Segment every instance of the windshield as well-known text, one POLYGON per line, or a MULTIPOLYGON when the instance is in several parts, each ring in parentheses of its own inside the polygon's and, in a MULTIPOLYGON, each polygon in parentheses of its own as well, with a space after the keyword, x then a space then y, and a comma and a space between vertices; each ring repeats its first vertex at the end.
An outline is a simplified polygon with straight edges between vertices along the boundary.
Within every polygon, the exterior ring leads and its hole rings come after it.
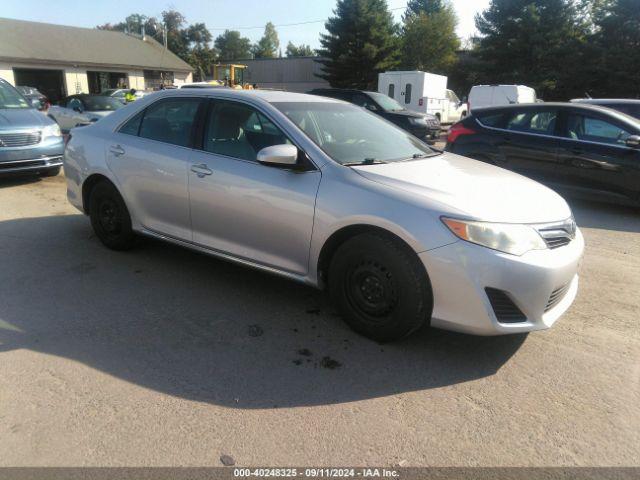
POLYGON ((384 163, 434 155, 438 154, 415 137, 365 110, 352 105, 335 103, 313 102, 306 103, 290 102, 277 102, 272 104, 281 111, 327 154, 336 161, 342 164, 361 164, 384 163))
POLYGON ((28 101, 13 87, 9 84, 5 82, 0 82, 0 109, 17 109, 32 108, 28 101))
POLYGON ((86 97, 82 98, 82 100, 86 106, 87 111, 111 111, 116 110, 123 107, 125 105, 120 101, 114 97, 96 96, 94 97, 86 97))
POLYGON ((379 93, 371 92, 369 94, 374 101, 379 104, 382 109, 386 111, 401 111, 406 109, 397 102, 397 101, 386 95, 379 93))

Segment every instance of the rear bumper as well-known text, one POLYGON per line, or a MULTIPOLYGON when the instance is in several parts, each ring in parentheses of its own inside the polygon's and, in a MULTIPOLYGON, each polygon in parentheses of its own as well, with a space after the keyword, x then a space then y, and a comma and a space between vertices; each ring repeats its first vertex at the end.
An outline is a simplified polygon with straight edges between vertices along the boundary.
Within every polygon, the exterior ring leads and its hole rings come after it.
POLYGON ((503 253, 462 241, 422 253, 420 257, 430 277, 434 296, 434 307, 431 326, 478 335, 496 335, 527 332, 550 328, 573 302, 578 290, 578 269, 585 245, 582 235, 578 229, 575 239, 568 245, 552 250, 531 251, 520 257, 503 253), (498 320, 485 289, 500 289, 526 317, 523 321, 505 323, 498 320), (562 299, 551 302, 552 294, 562 288, 562 299))

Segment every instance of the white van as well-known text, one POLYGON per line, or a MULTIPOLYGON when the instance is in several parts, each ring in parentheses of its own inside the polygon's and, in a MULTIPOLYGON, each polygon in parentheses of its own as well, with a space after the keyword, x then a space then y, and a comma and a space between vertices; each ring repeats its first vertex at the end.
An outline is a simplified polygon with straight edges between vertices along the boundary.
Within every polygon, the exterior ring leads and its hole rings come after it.
POLYGON ((535 103, 537 99, 535 89, 521 85, 478 85, 471 88, 468 99, 468 108, 469 112, 476 108, 514 104, 527 103, 535 103))
POLYGON ((456 94, 447 88, 448 77, 420 71, 393 71, 378 74, 378 92, 385 94, 394 99, 407 109, 421 113, 426 113, 434 115, 443 123, 454 123, 460 120, 467 112, 466 104, 461 103, 456 94))

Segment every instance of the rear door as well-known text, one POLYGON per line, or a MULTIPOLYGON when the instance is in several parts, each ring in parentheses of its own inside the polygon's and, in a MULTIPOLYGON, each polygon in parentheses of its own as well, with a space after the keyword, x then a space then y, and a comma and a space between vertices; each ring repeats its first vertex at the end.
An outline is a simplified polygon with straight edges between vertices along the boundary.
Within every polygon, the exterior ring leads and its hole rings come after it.
POLYGON ((189 200, 187 177, 192 151, 193 130, 197 113, 203 99, 182 96, 171 98, 165 98, 157 101, 129 120, 116 132, 106 144, 106 155, 109 168, 114 172, 129 206, 137 220, 148 230, 175 238, 188 241, 192 239, 189 209, 189 200))
POLYGON ((561 182, 571 187, 589 191, 598 195, 606 195, 613 199, 638 200, 640 196, 640 150, 627 146, 626 141, 629 136, 640 134, 640 130, 605 113, 589 112, 579 109, 568 109, 564 115, 562 138, 559 144, 559 173, 561 182))
POLYGON ((536 108, 509 109, 499 145, 499 150, 506 167, 534 179, 545 181, 556 181, 558 158, 557 152, 559 141, 557 134, 558 107, 539 107, 536 108))

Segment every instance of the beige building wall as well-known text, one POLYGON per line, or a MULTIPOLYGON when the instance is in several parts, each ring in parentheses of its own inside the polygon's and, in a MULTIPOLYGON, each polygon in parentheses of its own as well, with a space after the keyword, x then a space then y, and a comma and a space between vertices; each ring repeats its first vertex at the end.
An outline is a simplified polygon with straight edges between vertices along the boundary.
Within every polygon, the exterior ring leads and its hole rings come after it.
POLYGON ((193 77, 191 72, 186 73, 184 72, 175 72, 174 75, 174 85, 178 85, 186 83, 192 83, 193 81, 193 77))
POLYGON ((10 83, 10 84, 15 85, 15 81, 13 72, 12 67, 11 65, 4 63, 0 63, 0 77, 10 83))

